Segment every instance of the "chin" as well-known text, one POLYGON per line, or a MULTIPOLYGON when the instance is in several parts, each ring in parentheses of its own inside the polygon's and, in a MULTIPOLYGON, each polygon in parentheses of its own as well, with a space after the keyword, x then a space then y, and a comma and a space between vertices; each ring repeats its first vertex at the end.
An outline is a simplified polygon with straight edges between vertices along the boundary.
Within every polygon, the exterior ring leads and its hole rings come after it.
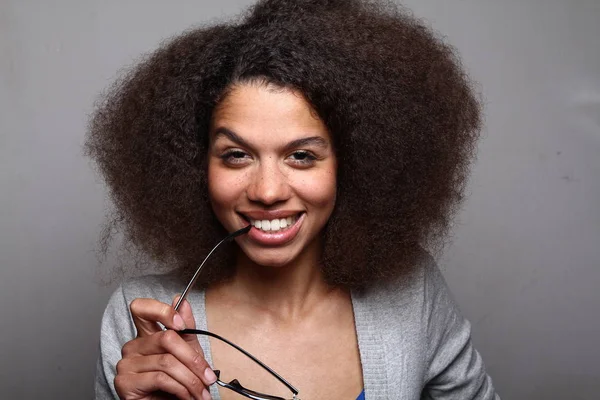
POLYGON ((273 268, 280 268, 284 267, 292 262, 296 258, 289 255, 290 254, 274 254, 270 255, 265 253, 269 251, 259 251, 260 254, 253 253, 253 251, 246 251, 242 247, 242 251, 249 260, 254 263, 261 266, 273 268))

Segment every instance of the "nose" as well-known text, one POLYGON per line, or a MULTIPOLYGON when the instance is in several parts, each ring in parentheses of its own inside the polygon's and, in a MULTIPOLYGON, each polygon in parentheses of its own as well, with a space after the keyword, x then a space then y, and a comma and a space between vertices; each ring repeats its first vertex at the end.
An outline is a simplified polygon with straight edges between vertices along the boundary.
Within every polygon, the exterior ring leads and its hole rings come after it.
POLYGON ((290 199, 291 189, 287 177, 275 160, 268 160, 265 162, 261 162, 252 173, 247 189, 247 195, 249 199, 254 202, 259 202, 269 206, 290 199))

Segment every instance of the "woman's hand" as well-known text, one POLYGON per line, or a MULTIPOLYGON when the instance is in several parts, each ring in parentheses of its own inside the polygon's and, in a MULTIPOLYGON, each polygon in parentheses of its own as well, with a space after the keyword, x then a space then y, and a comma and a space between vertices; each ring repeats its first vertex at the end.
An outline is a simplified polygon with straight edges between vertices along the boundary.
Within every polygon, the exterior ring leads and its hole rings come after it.
MULTIPOLYGON (((122 358, 117 364, 117 374, 114 382, 117 393, 121 399, 134 400, 145 400, 176 397, 183 400, 196 399, 211 400, 207 387, 216 381, 216 376, 205 360, 203 351, 195 335, 180 335, 174 331, 189 328, 196 328, 190 304, 186 301, 182 302, 178 314, 172 306, 153 299, 138 298, 131 302, 130 308, 137 331, 137 337, 124 345, 122 349, 122 358), (156 322, 159 322, 170 330, 163 331, 156 322)), ((177 296, 172 303, 176 304, 177 296)))

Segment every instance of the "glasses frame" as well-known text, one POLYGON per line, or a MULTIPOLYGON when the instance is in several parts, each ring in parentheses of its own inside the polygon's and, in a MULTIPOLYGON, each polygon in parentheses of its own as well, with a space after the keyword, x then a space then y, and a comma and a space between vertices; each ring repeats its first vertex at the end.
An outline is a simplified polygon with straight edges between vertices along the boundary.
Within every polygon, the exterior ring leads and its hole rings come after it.
MULTIPOLYGON (((285 386, 292 392, 292 400, 301 400, 298 396, 299 391, 280 375, 261 361, 239 346, 232 342, 214 333, 208 331, 197 329, 186 329, 177 331, 180 334, 192 334, 210 336, 225 343, 239 351, 265 370, 285 386)), ((237 379, 228 382, 220 381, 220 370, 214 370, 217 377, 216 383, 220 386, 232 390, 245 397, 255 400, 290 400, 280 397, 266 394, 251 390, 242 386, 237 379)), ((219 242, 207 255, 198 268, 175 305, 174 309, 178 311, 182 302, 185 300, 189 292, 196 282, 200 274, 202 268, 208 259, 219 246, 225 242, 231 241, 236 237, 245 234, 253 227, 249 224, 248 226, 230 234, 219 242)))

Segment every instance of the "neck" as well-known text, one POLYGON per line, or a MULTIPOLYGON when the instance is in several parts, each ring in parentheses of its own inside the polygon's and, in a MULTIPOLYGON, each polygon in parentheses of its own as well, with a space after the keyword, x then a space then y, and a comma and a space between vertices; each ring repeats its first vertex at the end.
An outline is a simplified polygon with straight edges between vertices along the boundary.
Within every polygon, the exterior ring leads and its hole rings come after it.
POLYGON ((246 304, 263 309, 281 319, 297 319, 308 313, 326 297, 335 290, 325 282, 319 261, 320 253, 319 242, 315 244, 296 259, 285 266, 269 267, 258 265, 247 258, 243 252, 239 252, 236 265, 236 272, 232 281, 227 285, 235 297, 246 304))

